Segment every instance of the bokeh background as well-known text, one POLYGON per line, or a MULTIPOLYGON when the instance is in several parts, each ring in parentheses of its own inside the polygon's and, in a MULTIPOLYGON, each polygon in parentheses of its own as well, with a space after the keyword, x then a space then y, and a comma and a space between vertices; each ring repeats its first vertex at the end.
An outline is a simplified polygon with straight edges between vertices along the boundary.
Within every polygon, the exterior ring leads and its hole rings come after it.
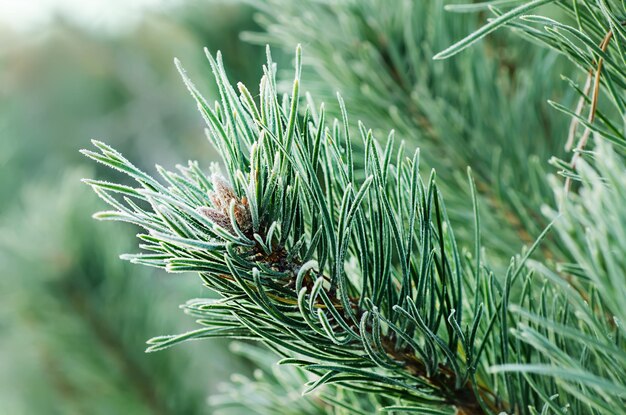
POLYGON ((110 172, 87 161, 77 150, 90 146, 89 139, 98 138, 116 147, 144 169, 153 172, 155 162, 168 168, 192 158, 206 167, 216 158, 204 136, 202 121, 172 62, 177 56, 207 96, 215 97, 210 72, 202 47, 223 51, 226 68, 233 80, 255 85, 258 81, 264 50, 240 40, 240 32, 257 30, 250 6, 233 2, 145 0, 0 0, 0 414, 210 414, 206 398, 233 373, 250 371, 247 365, 227 351, 225 343, 217 341, 189 344, 154 354, 144 354, 144 340, 157 335, 175 333, 193 328, 193 320, 185 317, 177 307, 189 298, 208 295, 194 275, 170 275, 119 261, 119 254, 135 250, 134 229, 118 224, 95 222, 90 215, 105 206, 80 179, 86 177, 105 179, 110 172))

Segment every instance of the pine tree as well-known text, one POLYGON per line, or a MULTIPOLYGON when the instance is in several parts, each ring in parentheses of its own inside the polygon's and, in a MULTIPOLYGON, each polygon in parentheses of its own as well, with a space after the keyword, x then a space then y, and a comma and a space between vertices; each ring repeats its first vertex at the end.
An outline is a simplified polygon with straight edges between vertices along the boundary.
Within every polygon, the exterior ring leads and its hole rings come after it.
POLYGON ((624 341, 626 250, 625 110, 624 5, 616 1, 500 1, 447 7, 456 12, 492 11, 494 18, 466 38, 475 17, 444 13, 440 2, 399 3, 396 9, 381 1, 294 4, 268 0, 261 5, 270 42, 285 45, 295 38, 311 49, 312 62, 303 73, 300 47, 296 52, 294 81, 283 95, 269 49, 258 93, 229 82, 219 55, 207 54, 220 94, 219 102, 206 102, 181 68, 181 73, 207 124, 207 136, 223 160, 206 174, 195 161, 172 172, 159 168, 159 180, 140 170, 113 148, 99 141, 83 154, 135 179, 137 187, 95 180, 85 180, 114 209, 95 215, 98 219, 130 222, 143 228, 139 254, 125 255, 126 260, 175 272, 198 272, 206 286, 221 295, 220 300, 192 299, 183 308, 201 325, 196 331, 150 339, 148 351, 159 351, 187 340, 220 337, 260 341, 265 350, 239 343, 238 349, 262 367, 254 379, 240 379, 212 402, 223 409, 242 408, 259 413, 390 413, 477 414, 620 414, 626 406, 626 345, 624 341), (506 33, 475 43, 504 26, 552 51, 541 51, 506 33), (555 69, 571 75, 558 87, 542 71, 555 69), (302 74, 316 80, 305 100, 300 97, 302 74), (567 116, 541 110, 551 91, 562 101, 549 103, 567 116), (581 86, 571 64, 554 58, 560 53, 581 70, 581 86), (285 369, 273 368, 268 348, 285 369), (549 156, 561 175, 549 174, 549 156), (304 391, 302 400, 293 399, 293 390, 304 391), (536 8, 553 2, 557 9, 536 8), (315 104, 317 98, 338 104, 315 104), (404 140, 396 143, 393 127, 404 140))

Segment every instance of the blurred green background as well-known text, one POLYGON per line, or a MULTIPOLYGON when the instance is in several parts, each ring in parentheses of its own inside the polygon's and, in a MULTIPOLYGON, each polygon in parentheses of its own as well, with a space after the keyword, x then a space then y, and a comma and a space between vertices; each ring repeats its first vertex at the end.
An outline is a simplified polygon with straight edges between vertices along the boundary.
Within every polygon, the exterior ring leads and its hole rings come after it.
POLYGON ((204 92, 214 98, 209 67, 201 47, 222 51, 231 80, 257 85, 264 51, 239 39, 241 31, 256 30, 250 7, 234 2, 180 1, 47 0, 27 1, 0 0, 0 271, 0 414, 209 414, 206 400, 218 383, 247 367, 229 354, 224 344, 217 341, 190 344, 154 354, 144 354, 144 341, 153 336, 179 332, 193 327, 193 321, 182 314, 177 306, 189 298, 209 295, 194 275, 170 275, 119 261, 118 254, 135 251, 134 230, 119 224, 92 221, 91 214, 105 206, 80 179, 84 177, 106 178, 110 171, 100 170, 77 153, 96 137, 116 147, 144 169, 153 172, 155 162, 169 168, 190 158, 199 160, 203 168, 216 158, 203 134, 203 123, 172 62, 176 55, 204 92))

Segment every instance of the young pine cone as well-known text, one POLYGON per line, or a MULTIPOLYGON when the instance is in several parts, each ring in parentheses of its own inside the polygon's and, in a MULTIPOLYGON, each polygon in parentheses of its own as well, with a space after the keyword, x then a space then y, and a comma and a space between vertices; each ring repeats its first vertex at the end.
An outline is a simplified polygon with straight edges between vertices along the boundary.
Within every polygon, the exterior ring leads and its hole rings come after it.
POLYGON ((251 219, 247 199, 243 196, 240 200, 235 193, 233 188, 225 178, 218 174, 212 174, 211 179, 213 186, 213 191, 208 193, 209 198, 212 203, 213 207, 198 207, 197 211, 208 218, 214 223, 227 230, 233 235, 237 235, 231 224, 230 215, 230 205, 234 202, 234 215, 237 225, 244 234, 248 234, 252 229, 251 219))

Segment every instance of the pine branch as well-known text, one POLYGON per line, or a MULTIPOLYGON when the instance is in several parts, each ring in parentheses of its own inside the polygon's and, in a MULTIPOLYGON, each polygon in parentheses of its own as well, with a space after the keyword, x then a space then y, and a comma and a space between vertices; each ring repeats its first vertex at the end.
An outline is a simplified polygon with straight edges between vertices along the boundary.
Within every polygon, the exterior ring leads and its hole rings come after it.
MULTIPOLYGON (((203 327, 191 332, 152 339, 147 351, 161 350, 186 340, 219 337, 260 340, 284 359, 280 362, 296 366, 317 377, 308 382, 308 392, 327 384, 338 395, 345 389, 381 396, 381 410, 431 411, 452 407, 459 414, 560 412, 564 405, 598 414, 616 406, 622 399, 618 373, 622 346, 618 341, 612 355, 599 350, 609 344, 570 324, 585 311, 587 299, 598 300, 587 314, 590 332, 616 330, 618 324, 606 326, 605 314, 617 313, 605 290, 600 296, 587 284, 577 284, 591 295, 584 299, 545 265, 534 261, 528 270, 524 265, 547 232, 520 258, 514 259, 503 277, 496 276, 482 260, 477 193, 471 179, 469 187, 473 202, 465 207, 474 212, 474 256, 461 255, 433 172, 425 183, 419 174, 419 151, 406 158, 403 147, 395 148, 392 134, 384 148, 360 122, 358 128, 363 152, 356 167, 350 124, 342 98, 338 98, 341 120, 327 124, 325 109, 300 108, 300 52, 296 56, 296 73, 291 94, 278 99, 274 66, 269 51, 257 103, 244 85, 238 85, 239 96, 228 82, 220 57, 208 56, 220 93, 221 102, 210 105, 180 70, 207 123, 207 136, 223 157, 224 175, 215 164, 209 177, 193 162, 173 173, 159 168, 160 182, 142 171, 109 146, 94 141, 99 152, 84 150, 86 156, 135 178, 138 188, 90 179, 86 181, 115 210, 95 215, 99 219, 128 221, 145 229, 140 247, 149 253, 124 256, 130 261, 178 272, 199 272, 206 286, 223 296, 221 300, 192 300, 183 307, 203 327), (595 344, 593 364, 579 366, 568 355, 587 357, 589 344, 595 344), (575 335, 589 342, 581 349, 566 342, 575 335), (551 284, 537 287, 532 278, 537 273, 547 277, 551 284), (606 404, 589 395, 590 389, 603 394, 606 404), (551 346, 549 335, 559 339, 551 346)), ((570 265, 565 271, 574 272, 579 268, 570 265)))
POLYGON ((517 238, 532 240, 547 221, 539 210, 554 191, 545 184, 543 166, 530 160, 531 148, 542 160, 555 153, 566 128, 554 128, 555 120, 542 116, 529 128, 527 107, 547 94, 541 82, 549 57, 540 56, 524 67, 519 61, 490 63, 496 43, 468 49, 457 60, 420 67, 438 45, 446 47, 467 24, 422 25, 424 17, 444 22, 434 6, 409 3, 395 9, 380 1, 313 4, 311 13, 293 16, 285 6, 266 13, 279 23, 265 22, 274 39, 310 38, 317 71, 324 75, 313 91, 325 98, 339 86, 349 89, 349 101, 360 118, 375 120, 383 130, 396 126, 403 135, 418 134, 429 166, 436 166, 445 180, 420 177, 419 152, 405 156, 404 146, 395 147, 393 132, 382 146, 362 123, 352 129, 341 97, 336 112, 305 106, 300 98, 301 58, 296 54, 296 75, 289 94, 278 96, 275 66, 269 54, 257 101, 243 84, 235 91, 225 75, 220 56, 208 56, 220 93, 220 103, 209 104, 180 70, 207 123, 207 135, 222 157, 224 174, 215 165, 207 176, 195 162, 172 173, 159 168, 159 181, 141 171, 111 147, 95 141, 98 152, 84 151, 88 156, 135 178, 138 188, 93 180, 87 182, 115 210, 98 214, 99 219, 128 221, 145 228, 140 247, 147 253, 126 256, 130 261, 178 272, 200 272, 205 284, 223 297, 219 300, 192 300, 183 307, 202 327, 195 331, 152 339, 147 350, 155 352, 186 340, 219 337, 261 340, 287 363, 304 371, 309 393, 325 385, 327 402, 340 407, 338 396, 346 391, 379 397, 374 406, 385 411, 455 411, 459 414, 566 412, 609 415, 624 406, 623 286, 621 206, 624 134, 624 5, 604 0, 514 2, 509 0, 449 7, 456 11, 490 10, 496 16, 484 26, 438 56, 451 56, 504 25, 562 54, 580 68, 589 81, 583 89, 569 81, 581 98, 574 112, 565 104, 551 104, 572 118, 567 143, 579 142, 571 162, 553 159, 568 182, 576 180, 579 191, 563 202, 563 219, 555 216, 559 238, 552 238, 539 261, 528 261, 538 241, 503 273, 494 273, 482 259, 481 234, 488 242, 489 254, 508 257, 517 238), (458 168, 472 162, 479 192, 459 180, 458 168), (555 18, 525 14, 546 2, 558 5, 562 12, 555 18), (591 134, 614 144, 616 150, 586 151, 586 143, 591 134), (461 254, 450 223, 461 224, 460 246, 474 246, 474 255, 461 254), (504 177, 491 163, 497 159, 515 173, 504 177), (477 206, 495 207, 499 213, 480 217, 477 206), (532 88, 533 94, 514 95, 521 85, 532 88), (533 140, 522 141, 517 133, 528 130, 533 140), (454 221, 450 220, 440 194, 444 193, 454 221), (339 28, 313 34, 311 27, 339 28), (507 90, 501 82, 520 82, 507 90), (327 122, 335 112, 341 121, 327 122), (502 66, 511 72, 501 78, 502 66))
MULTIPOLYGON (((218 53, 217 60, 207 53, 221 96, 220 104, 209 105, 180 70, 207 123, 207 135, 222 156, 225 175, 215 165, 209 178, 192 162, 172 173, 159 168, 163 184, 142 171, 109 146, 93 141, 99 152, 83 150, 84 155, 135 178, 139 188, 93 180, 85 180, 115 210, 96 214, 97 219, 132 222, 148 231, 139 235, 144 253, 124 257, 132 262, 164 268, 171 272, 199 272, 207 286, 224 297, 220 300, 191 300, 184 309, 196 318, 203 328, 188 333, 151 339, 148 351, 157 351, 190 339, 224 337, 260 340, 284 357, 283 363, 293 364, 320 376, 311 389, 328 384, 379 394, 407 407, 455 407, 458 413, 475 414, 494 413, 510 405, 495 388, 507 379, 487 375, 486 369, 493 363, 505 361, 510 348, 506 333, 495 329, 504 324, 510 287, 522 271, 522 262, 513 261, 503 288, 478 257, 471 260, 460 255, 433 172, 425 184, 419 173, 419 151, 406 158, 402 147, 394 148, 392 138, 383 150, 371 131, 358 124, 365 156, 362 180, 355 172, 347 114, 340 98, 343 119, 327 125, 323 105, 315 117, 311 108, 300 109, 300 52, 296 56, 296 72, 292 94, 279 101, 276 91, 275 69, 269 52, 257 105, 244 85, 239 85, 239 97, 228 82, 218 53)), ((480 241, 475 239, 476 252, 480 253, 480 241)))

